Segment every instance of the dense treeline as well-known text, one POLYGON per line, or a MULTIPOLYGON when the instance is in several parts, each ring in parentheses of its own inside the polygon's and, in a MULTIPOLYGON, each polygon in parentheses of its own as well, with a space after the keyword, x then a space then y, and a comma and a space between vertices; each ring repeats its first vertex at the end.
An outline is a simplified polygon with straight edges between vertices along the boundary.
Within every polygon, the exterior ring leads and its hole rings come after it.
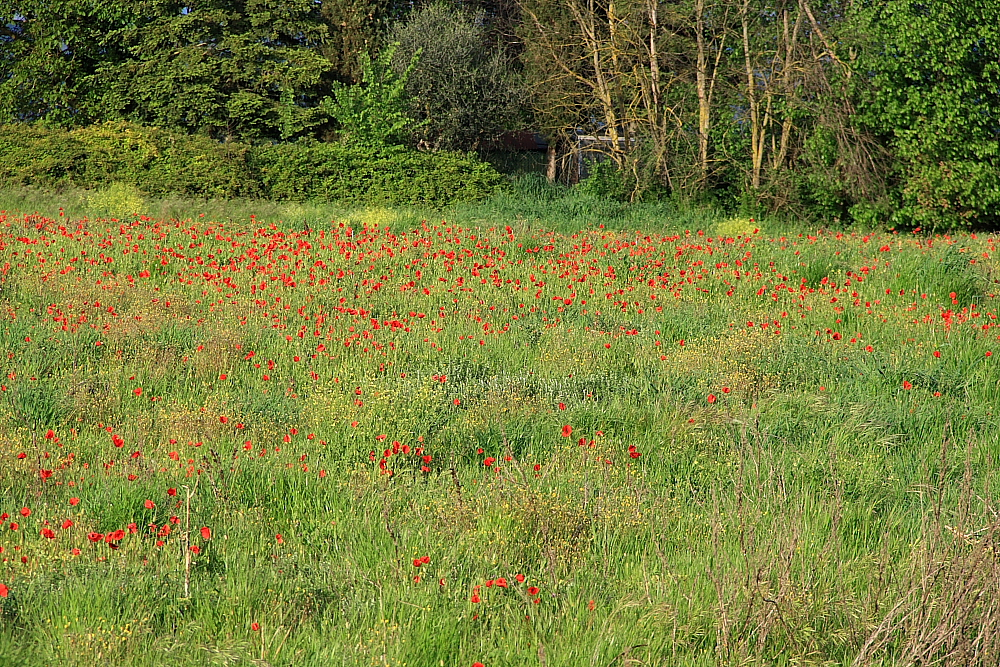
POLYGON ((630 198, 668 195, 840 220, 942 228, 1000 226, 1000 0, 871 1, 837 0, 487 0, 449 4, 400 3, 395 0, 141 0, 94 3, 89 0, 16 0, 0 13, 0 123, 26 123, 67 129, 115 119, 228 142, 271 143, 302 139, 401 143, 427 150, 490 148, 505 129, 540 129, 551 144, 550 176, 571 181, 579 174, 581 136, 600 137, 585 155, 606 157, 590 178, 608 193, 630 198))

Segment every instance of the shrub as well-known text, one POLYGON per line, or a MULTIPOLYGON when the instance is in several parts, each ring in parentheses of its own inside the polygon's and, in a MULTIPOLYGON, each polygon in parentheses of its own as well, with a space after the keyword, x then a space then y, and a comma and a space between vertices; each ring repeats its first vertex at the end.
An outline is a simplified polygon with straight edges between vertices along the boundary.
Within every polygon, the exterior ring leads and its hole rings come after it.
POLYGON ((469 154, 453 152, 427 153, 396 147, 373 148, 302 141, 296 143, 258 147, 254 152, 253 163, 262 181, 263 189, 272 199, 344 201, 399 204, 442 204, 480 199, 496 192, 503 182, 503 177, 488 164, 469 154))
POLYGON ((219 143, 207 137, 188 136, 124 123, 110 123, 72 130, 50 129, 25 124, 0 127, 0 187, 31 186, 50 189, 73 186, 99 190, 94 201, 129 191, 152 195, 175 195, 211 198, 254 197, 299 201, 314 200, 374 203, 446 205, 453 202, 479 199, 495 193, 503 182, 503 177, 487 163, 467 153, 425 153, 399 147, 381 148, 320 143, 312 141, 251 147, 241 143, 219 143))
POLYGON ((136 186, 119 182, 115 182, 108 186, 92 190, 86 198, 87 210, 92 217, 101 217, 124 218, 131 215, 144 213, 145 201, 141 194, 136 186))
POLYGON ((92 188, 118 183, 134 186, 148 194, 160 195, 171 194, 206 197, 254 196, 260 194, 259 186, 247 163, 248 146, 240 144, 222 144, 205 137, 181 135, 157 129, 115 122, 71 130, 49 129, 38 126, 19 124, 4 126, 0 138, 0 186, 30 185, 45 188, 72 186, 92 188))

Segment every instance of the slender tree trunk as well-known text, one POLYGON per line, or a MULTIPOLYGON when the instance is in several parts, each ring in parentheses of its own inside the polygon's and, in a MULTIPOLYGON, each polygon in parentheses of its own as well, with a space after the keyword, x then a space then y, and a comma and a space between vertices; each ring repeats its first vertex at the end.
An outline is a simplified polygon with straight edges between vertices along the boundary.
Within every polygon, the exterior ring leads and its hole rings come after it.
POLYGON ((793 73, 797 67, 796 61, 798 36, 800 31, 802 16, 802 11, 798 12, 793 26, 789 27, 789 11, 787 7, 783 12, 783 35, 785 50, 782 66, 782 80, 783 96, 785 101, 784 110, 784 117, 782 121, 779 144, 777 150, 772 161, 773 169, 777 170, 783 168, 787 158, 793 125, 792 115, 789 105, 795 94, 793 79, 793 73))
POLYGON ((751 186, 753 190, 759 190, 761 183, 761 168, 763 160, 763 147, 764 129, 760 122, 760 111, 756 88, 755 75, 751 54, 751 47, 749 33, 749 0, 744 0, 741 9, 741 21, 745 71, 747 79, 747 86, 746 91, 749 110, 751 129, 751 186))

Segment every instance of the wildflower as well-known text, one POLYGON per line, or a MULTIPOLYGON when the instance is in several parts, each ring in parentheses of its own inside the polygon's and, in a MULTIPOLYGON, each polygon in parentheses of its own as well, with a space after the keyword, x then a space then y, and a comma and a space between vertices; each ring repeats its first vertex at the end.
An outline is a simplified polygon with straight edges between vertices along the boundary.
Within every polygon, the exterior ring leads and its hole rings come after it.
POLYGON ((564 425, 562 428, 561 433, 563 437, 571 437, 573 430, 572 426, 568 425, 564 425))
POLYGON ((201 537, 205 540, 209 540, 212 536, 211 529, 208 527, 202 527, 200 530, 201 537))

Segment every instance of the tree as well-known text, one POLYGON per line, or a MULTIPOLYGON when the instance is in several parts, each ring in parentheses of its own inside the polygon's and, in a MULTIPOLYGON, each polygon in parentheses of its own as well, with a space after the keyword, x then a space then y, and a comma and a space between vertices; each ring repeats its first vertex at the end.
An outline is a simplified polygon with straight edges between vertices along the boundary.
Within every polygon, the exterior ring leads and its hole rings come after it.
POLYGON ((900 198, 894 221, 904 224, 945 227, 1000 224, 1000 20, 1000 3, 995 0, 940 0, 933 2, 890 0, 863 8, 857 15, 857 33, 863 36, 858 63, 860 93, 860 119, 883 138, 893 151, 900 198))
POLYGON ((323 99, 322 108, 338 122, 340 139, 346 143, 380 146, 397 145, 404 143, 416 124, 409 115, 409 105, 406 95, 406 86, 420 56, 420 52, 414 53, 405 69, 398 73, 391 67, 398 45, 390 45, 380 51, 373 61, 367 53, 360 54, 359 63, 363 81, 356 85, 339 84, 334 87, 334 96, 323 99))
POLYGON ((392 64, 398 73, 409 67, 414 55, 420 53, 420 58, 408 79, 406 89, 414 118, 423 123, 415 133, 418 144, 433 149, 478 150, 508 129, 520 111, 524 92, 513 62, 503 47, 488 36, 484 13, 468 14, 441 3, 427 6, 411 14, 407 20, 393 28, 390 39, 399 46, 392 64))
POLYGON ((382 45, 382 38, 395 12, 404 10, 392 0, 322 0, 320 11, 327 27, 327 38, 320 49, 331 65, 331 76, 343 83, 358 83, 362 77, 358 55, 362 53, 376 53, 382 45))
POLYGON ((87 0, 19 0, 4 19, 8 34, 0 43, 0 62, 12 63, 7 77, 0 82, 0 113, 5 121, 41 121, 58 125, 81 125, 104 120, 125 120, 226 139, 286 138, 302 134, 325 119, 317 108, 330 64, 318 50, 327 32, 317 4, 311 0, 113 0, 101 4, 87 0))
POLYGON ((142 0, 136 4, 138 16, 151 17, 120 28, 110 37, 126 46, 129 57, 121 62, 106 63, 97 73, 102 92, 101 103, 109 117, 206 134, 222 139, 290 138, 324 121, 317 107, 322 80, 331 67, 316 48, 325 39, 326 29, 313 0, 142 0))
POLYGON ((123 3, 97 3, 86 0, 13 0, 0 11, 0 123, 21 122, 39 122, 59 126, 80 126, 102 119, 98 90, 94 77, 99 67, 110 62, 119 62, 127 56, 120 44, 109 35, 135 19, 134 13, 123 3))

